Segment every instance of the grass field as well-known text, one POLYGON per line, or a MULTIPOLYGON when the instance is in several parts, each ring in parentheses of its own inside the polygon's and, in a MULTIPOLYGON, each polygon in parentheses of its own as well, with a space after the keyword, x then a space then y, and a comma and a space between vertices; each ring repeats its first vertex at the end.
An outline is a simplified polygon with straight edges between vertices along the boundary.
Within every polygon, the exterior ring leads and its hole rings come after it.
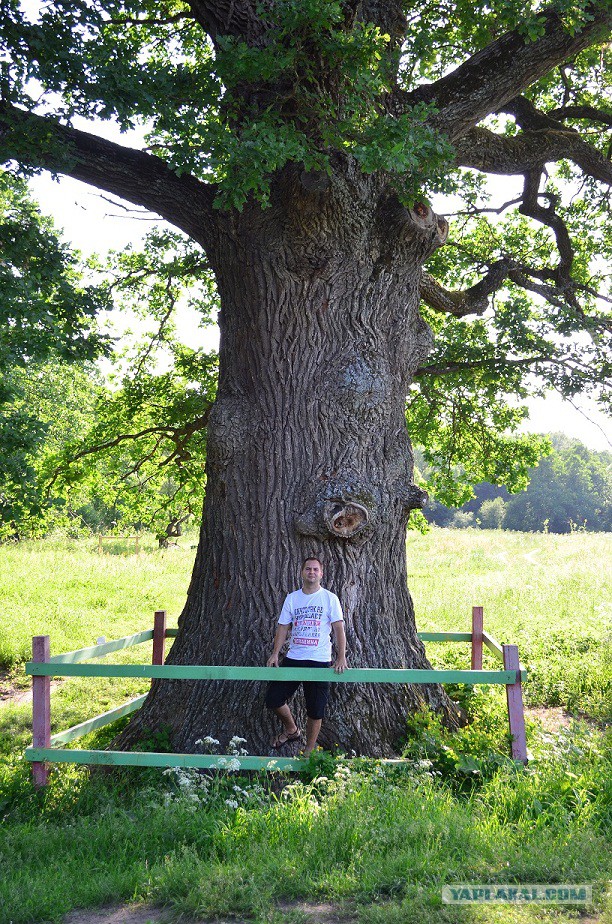
MULTIPOLYGON (((505 720, 500 690, 482 691, 467 702, 475 718, 468 729, 451 738, 425 717, 414 723, 406 745, 411 767, 403 772, 327 759, 303 779, 283 788, 277 780, 134 771, 106 777, 71 767, 54 770, 47 793, 34 793, 21 754, 29 736, 30 706, 5 700, 0 708, 0 923, 55 921, 74 908, 141 899, 205 917, 236 915, 271 924, 304 924, 308 919, 294 902, 331 900, 354 921, 457 924, 577 921, 585 908, 542 906, 442 906, 441 885, 459 882, 586 882, 595 885, 590 921, 612 922, 610 829, 612 825, 612 756, 605 722, 610 721, 612 680, 609 536, 577 533, 567 536, 436 530, 408 536, 408 572, 420 629, 468 629, 472 604, 485 606, 485 626, 501 641, 516 642, 531 675, 525 692, 532 705, 562 707, 585 720, 546 735, 532 723, 529 743, 535 757, 527 770, 518 770, 506 760, 505 720)), ((149 547, 137 558, 118 545, 100 557, 94 543, 43 542, 0 547, 0 664, 5 672, 4 689, 22 687, 21 663, 28 657, 32 634, 50 633, 54 653, 151 627, 154 609, 167 609, 174 625, 183 604, 194 554, 189 538, 182 549, 162 554, 149 547)), ((52 694, 54 730, 91 716, 143 689, 139 681, 71 680, 60 685, 52 694)), ((427 648, 435 665, 469 665, 468 647, 432 645, 427 648)), ((139 646, 121 655, 135 662, 150 657, 149 646, 139 646)), ((104 746, 114 729, 105 729, 86 740, 89 745, 104 746)))

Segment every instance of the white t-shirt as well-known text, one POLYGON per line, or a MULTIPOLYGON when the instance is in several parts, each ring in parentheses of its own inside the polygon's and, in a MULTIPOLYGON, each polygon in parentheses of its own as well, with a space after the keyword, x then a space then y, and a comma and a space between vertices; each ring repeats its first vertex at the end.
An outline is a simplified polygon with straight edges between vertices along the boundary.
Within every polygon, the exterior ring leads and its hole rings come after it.
POLYGON ((279 619, 280 626, 292 624, 291 641, 287 656, 294 659, 310 660, 328 662, 332 660, 331 647, 331 629, 332 623, 344 620, 339 598, 325 588, 320 588, 316 593, 306 595, 301 588, 287 595, 279 619))

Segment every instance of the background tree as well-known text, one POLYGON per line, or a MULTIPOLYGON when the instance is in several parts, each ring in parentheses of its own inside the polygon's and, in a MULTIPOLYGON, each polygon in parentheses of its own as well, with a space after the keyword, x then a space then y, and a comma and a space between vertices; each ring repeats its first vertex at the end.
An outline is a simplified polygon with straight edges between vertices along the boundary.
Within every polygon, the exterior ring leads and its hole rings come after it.
POLYGON ((78 258, 61 240, 50 219, 44 217, 31 197, 23 179, 0 171, 0 447, 0 536, 17 535, 21 529, 39 528, 45 520, 42 488, 37 475, 37 463, 44 444, 53 445, 55 437, 48 438, 49 427, 55 422, 57 433, 71 411, 77 412, 77 406, 90 391, 85 384, 87 363, 106 351, 108 344, 96 327, 95 316, 109 306, 104 291, 85 283, 78 266, 78 258), (65 384, 61 401, 57 401, 60 382, 65 384))
MULTIPOLYGON (((71 175, 155 211, 203 247, 222 301, 218 396, 208 418, 206 509, 195 569, 171 659, 176 662, 262 663, 284 590, 295 584, 302 555, 318 551, 326 561, 328 581, 346 606, 351 661, 360 665, 426 666, 406 585, 405 528, 409 512, 424 501, 412 480, 412 456, 405 424, 405 397, 416 380, 410 414, 417 435, 433 433, 433 419, 447 425, 431 456, 451 461, 457 442, 456 418, 466 406, 475 410, 475 439, 486 461, 487 428, 514 423, 501 398, 508 392, 525 396, 527 371, 569 393, 597 383, 604 369, 604 269, 592 254, 610 254, 610 227, 600 222, 612 173, 604 136, 612 118, 602 101, 609 68, 603 47, 612 21, 610 2, 528 4, 512 1, 399 4, 281 0, 272 3, 191 1, 101 0, 87 6, 67 0, 46 4, 36 22, 15 0, 5 0, 0 146, 6 159, 71 175), (472 171, 521 175, 523 189, 495 210, 508 213, 497 231, 487 221, 485 190, 472 171), (146 124, 147 148, 135 150, 74 127, 75 116, 112 118, 123 128, 146 124), (448 236, 448 222, 433 213, 426 196, 439 190, 454 191, 467 202, 453 245, 422 268, 448 236)), ((128 745, 144 726, 170 725, 175 749, 189 750, 204 731, 222 738, 241 731, 257 751, 268 741, 255 692, 244 685, 158 683, 123 741, 128 745)), ((323 740, 375 754, 388 753, 401 732, 406 710, 426 701, 452 719, 452 707, 440 689, 366 690, 340 688, 323 740)), ((493 465, 497 479, 506 469, 501 458, 493 465)))
MULTIPOLYGON (((550 436, 549 454, 535 466, 527 471, 529 482, 523 490, 511 495, 506 488, 483 482, 474 486, 474 496, 458 509, 439 503, 428 505, 426 519, 440 526, 466 527, 479 525, 483 528, 503 528, 521 531, 548 531, 558 533, 567 533, 576 528, 592 531, 609 531, 612 526, 612 454, 608 452, 593 452, 578 441, 558 433, 550 436)), ((457 483, 462 485, 466 482, 462 472, 457 472, 457 483)))
POLYGON ((90 499, 90 509, 81 511, 88 523, 97 517, 106 530, 112 522, 120 529, 152 529, 163 547, 181 534, 184 523, 201 513, 205 485, 206 427, 216 388, 217 354, 190 348, 177 339, 176 314, 179 307, 198 311, 201 325, 209 323, 218 306, 213 281, 200 252, 180 235, 156 231, 147 236, 143 250, 111 254, 108 261, 95 261, 108 298, 138 332, 124 339, 123 349, 115 353, 106 388, 99 394, 89 426, 65 440, 59 452, 49 456, 45 469, 51 493, 86 494, 90 499))
POLYGON ((591 452, 579 442, 558 434, 553 438, 554 452, 546 458, 532 471, 528 490, 509 499, 506 510, 505 527, 509 529, 535 531, 547 530, 557 533, 568 533, 574 528, 582 528, 592 531, 604 531, 612 529, 612 454, 591 452))
POLYGON ((506 504, 500 496, 495 499, 484 501, 479 512, 479 517, 482 528, 489 529, 500 529, 503 527, 506 514, 506 504))

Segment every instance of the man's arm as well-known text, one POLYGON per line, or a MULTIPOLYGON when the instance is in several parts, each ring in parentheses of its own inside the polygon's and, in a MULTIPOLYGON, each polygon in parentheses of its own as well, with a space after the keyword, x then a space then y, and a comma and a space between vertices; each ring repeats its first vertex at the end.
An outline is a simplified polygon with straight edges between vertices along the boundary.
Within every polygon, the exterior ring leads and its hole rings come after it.
POLYGON ((339 620, 332 623, 332 627, 337 655, 333 666, 336 673, 342 673, 348 666, 346 656, 346 635, 343 620, 339 620))
POLYGON ((291 624, 278 624, 277 627, 274 638, 272 655, 268 659, 266 663, 266 667, 277 667, 279 666, 278 662, 279 654, 286 640, 291 624))

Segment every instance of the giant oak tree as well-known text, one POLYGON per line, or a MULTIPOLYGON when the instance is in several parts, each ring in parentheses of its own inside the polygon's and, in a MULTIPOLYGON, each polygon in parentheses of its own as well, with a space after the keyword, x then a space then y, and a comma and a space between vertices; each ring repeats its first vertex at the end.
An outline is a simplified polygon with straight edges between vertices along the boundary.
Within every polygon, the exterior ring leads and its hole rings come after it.
MULTIPOLYGON (((423 506, 424 492, 415 485, 407 417, 422 439, 431 434, 430 455, 450 458, 465 404, 473 410, 475 440, 489 405, 498 430, 518 417, 498 400, 501 393, 524 394, 526 372, 571 395, 601 379, 605 362, 605 260, 610 248, 609 230, 603 221, 612 171, 606 140, 612 113, 602 101, 609 66, 605 48, 612 20, 610 2, 398 2, 301 0, 165 0, 51 0, 34 16, 30 6, 3 0, 0 145, 5 163, 68 175, 157 213, 201 248, 216 281, 220 302, 219 382, 215 403, 200 414, 207 426, 206 498, 200 542, 178 637, 168 659, 175 663, 264 664, 283 594, 296 585, 302 556, 318 553, 325 562, 326 582, 341 598, 346 614, 350 661, 354 666, 427 667, 406 582, 405 531, 410 511, 423 506), (113 119, 123 130, 143 125, 147 141, 138 149, 108 140, 97 132, 98 119, 113 119), (521 182, 507 200, 488 209, 482 175, 518 176, 521 182), (449 238, 449 222, 430 207, 431 195, 451 192, 465 201, 449 238)), ((189 751, 202 736, 244 735, 252 753, 265 753, 270 733, 258 685, 158 682, 123 740, 128 746, 142 730, 170 726, 174 749, 189 751)), ((320 741, 371 754, 388 755, 402 732, 406 712, 427 703, 454 720, 453 706, 439 687, 395 688, 340 685, 320 741)), ((483 441, 483 474, 491 480, 504 476, 504 435, 498 433, 494 460, 483 441)))

